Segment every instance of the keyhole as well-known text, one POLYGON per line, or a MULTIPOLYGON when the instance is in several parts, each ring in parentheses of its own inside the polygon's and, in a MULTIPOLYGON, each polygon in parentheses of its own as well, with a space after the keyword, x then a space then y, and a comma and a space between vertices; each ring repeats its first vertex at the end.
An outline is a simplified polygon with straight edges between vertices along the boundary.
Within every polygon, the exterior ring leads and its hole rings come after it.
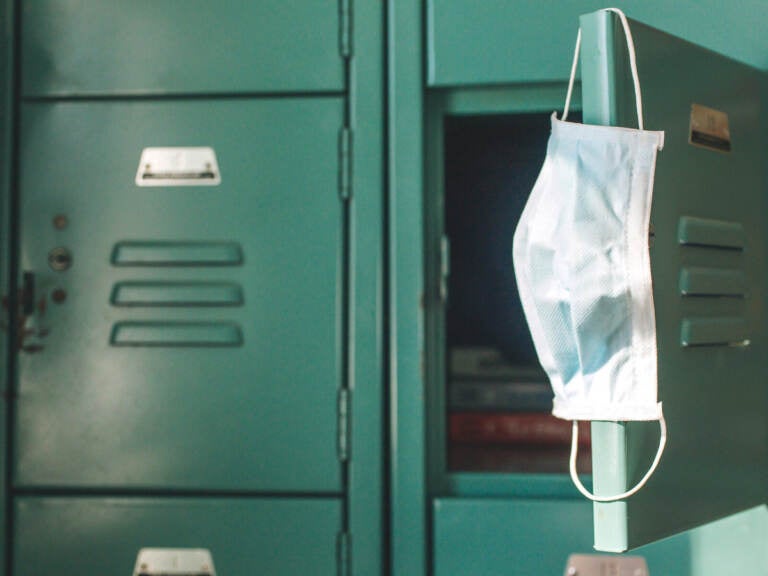
POLYGON ((71 252, 67 248, 61 247, 57 247, 50 251, 48 257, 48 262, 51 269, 55 271, 64 271, 70 268, 73 260, 71 252))

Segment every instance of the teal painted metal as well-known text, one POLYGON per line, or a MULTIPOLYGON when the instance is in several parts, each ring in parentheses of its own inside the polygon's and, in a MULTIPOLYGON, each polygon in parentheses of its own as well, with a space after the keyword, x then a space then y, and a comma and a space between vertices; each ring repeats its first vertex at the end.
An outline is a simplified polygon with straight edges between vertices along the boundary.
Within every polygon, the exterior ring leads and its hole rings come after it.
MULTIPOLYGON (((575 496, 575 490, 570 479, 567 475, 554 473, 550 474, 478 472, 454 472, 446 475, 443 481, 446 487, 441 493, 452 496, 473 497, 538 498, 566 498, 575 496)), ((584 481, 588 486, 590 481, 584 481)))
MULTIPOLYGON (((481 87, 446 89, 439 91, 439 98, 435 97, 436 105, 440 107, 443 114, 468 115, 519 114, 541 112, 549 112, 562 108, 565 97, 566 83, 530 83, 512 86, 481 87)), ((572 99, 572 105, 576 110, 581 108, 580 94, 577 90, 572 99)))
MULTIPOLYGON (((568 556, 573 553, 593 553, 591 534, 591 506, 584 500, 550 499, 546 500, 454 499, 437 499, 434 504, 435 548, 435 576, 487 576, 512 573, 517 576, 538 576, 542 574, 563 574, 568 556)), ((691 576, 690 536, 686 534, 635 551, 647 560, 651 575, 673 574, 679 576, 691 576)))
POLYGON ((78 576, 84 574, 131 574, 139 549, 146 547, 185 548, 206 548, 210 550, 218 574, 261 574, 337 576, 336 540, 341 526, 341 506, 338 500, 289 499, 121 498, 45 498, 25 497, 17 499, 15 507, 16 522, 14 576, 35 576, 54 573, 63 576, 78 576))
POLYGON ((277 0, 248 3, 209 2, 205 0, 181 0, 164 2, 107 0, 98 2, 84 2, 80 0, 37 0, 23 3, 23 40, 22 87, 25 96, 115 95, 206 93, 313 91, 342 91, 344 87, 342 61, 340 53, 340 12, 338 0, 311 2, 303 0, 277 0))
POLYGON ((350 387, 352 391, 351 430, 351 458, 348 465, 348 511, 351 548, 351 573, 356 575, 383 574, 388 553, 383 544, 385 474, 383 444, 385 422, 383 413, 384 395, 383 369, 385 360, 383 336, 384 310, 384 141, 384 18, 385 4, 381 2, 355 2, 351 41, 349 102, 352 136, 352 193, 349 201, 350 267, 350 387))
POLYGON ((575 33, 576 17, 587 9, 588 2, 570 2, 567 7, 544 7, 541 3, 525 2, 486 1, 479 3, 468 0, 428 0, 427 65, 427 81, 430 86, 459 86, 471 84, 480 85, 521 82, 529 83, 567 80, 575 33))
POLYGON ((238 266, 243 262, 242 246, 235 242, 229 242, 211 241, 207 242, 193 241, 179 241, 171 242, 162 240, 160 241, 122 241, 117 243, 112 251, 111 260, 112 264, 116 266, 238 266))
POLYGON ((718 576, 724 574, 764 574, 768 569, 768 548, 765 544, 768 540, 768 507, 761 506, 704 526, 690 533, 692 565, 692 573, 696 576, 718 576))
POLYGON ((428 553, 426 478, 425 411, 426 407, 424 366, 425 354, 423 301, 424 295, 423 227, 424 209, 423 127, 422 12, 420 4, 411 0, 388 0, 388 114, 389 234, 390 385, 390 417, 391 555, 391 573, 416 576, 426 574, 428 553))
MULTIPOLYGON (((657 163, 652 220, 655 236, 651 251, 659 353, 659 389, 670 431, 669 442, 660 467, 645 489, 624 503, 595 504, 595 543, 599 549, 621 551, 696 526, 766 501, 768 469, 766 412, 768 393, 763 383, 766 368, 765 231, 764 115, 760 100, 765 80, 764 74, 635 22, 632 23, 643 89, 646 127, 666 131, 666 143, 657 163), (679 295, 679 270, 693 267, 745 271, 748 284, 745 298, 687 297, 679 295), (734 147, 729 155, 688 145, 690 110, 694 101, 728 112, 734 147), (737 223, 743 227, 744 251, 681 243, 679 235, 681 217, 737 223), (696 343, 708 346, 685 347, 696 343)), ((633 97, 625 64, 624 40, 613 18, 599 12, 582 17, 585 122, 634 125, 633 97)), ((621 491, 641 476, 657 447, 657 423, 597 423, 593 425, 593 459, 595 488, 598 493, 621 491)), ((733 235, 718 233, 712 242, 733 244, 733 235)))
MULTIPOLYGON (((35 274, 39 298, 48 298, 44 314, 39 311, 27 326, 50 330, 37 353, 20 353, 15 478, 19 487, 146 488, 342 492, 343 488, 337 453, 337 393, 341 384, 342 204, 338 195, 338 134, 344 120, 340 98, 251 100, 33 103, 23 108, 21 153, 22 269, 35 274), (215 148, 223 180, 220 186, 138 188, 133 181, 143 147, 201 145, 215 148), (243 292, 242 306, 114 306, 109 302, 114 288, 126 282, 215 282, 235 283, 243 292), (116 244, 140 241, 145 249, 174 242, 177 260, 126 259, 117 267, 111 261, 116 244), (62 273, 49 269, 48 252, 59 245, 69 247, 74 255, 72 268, 62 273), (221 251, 199 251, 200 245, 238 246, 237 257, 209 260, 221 251), (57 214, 67 215, 68 225, 60 230, 51 223, 57 214), (60 305, 50 300, 55 289, 66 290, 66 298, 60 305)), ((369 268, 360 270, 365 275, 356 297, 371 302, 356 312, 371 315, 377 306, 369 268)), ((376 258, 375 226, 361 242, 359 258, 376 258)), ((372 378, 374 349, 356 379, 372 378)), ((368 341, 375 336, 367 317, 358 321, 368 341)), ((375 204, 364 218, 374 219, 375 204)), ((375 408, 368 396, 367 411, 375 408)))
POLYGON ((111 294, 110 301, 113 305, 130 307, 139 306, 241 306, 244 302, 242 288, 235 283, 217 282, 170 283, 166 282, 121 282, 116 284, 111 294))
MULTIPOLYGON (((13 150, 14 120, 17 108, 14 95, 15 87, 14 62, 16 51, 15 47, 16 31, 12 24, 15 20, 16 13, 15 4, 12 0, 0 0, 0 68, 0 292, 5 296, 10 295, 11 281, 11 193, 13 181, 13 150)), ((8 331, 4 328, 0 333, 0 399, 0 574, 4 573, 8 549, 8 541, 6 529, 9 512, 7 508, 7 486, 9 446, 8 432, 10 415, 9 408, 12 386, 9 376, 8 331)), ((8 310, 2 310, 3 324, 8 327, 9 319, 8 310)))
MULTIPOLYGON (((427 0, 427 57, 428 83, 432 86, 484 85, 523 82, 557 81, 567 79, 579 14, 604 8, 606 3, 599 0, 574 0, 552 4, 537 2, 510 2, 503 0, 427 0)), ((716 0, 672 4, 661 1, 633 2, 617 2, 618 7, 624 8, 636 18, 686 39, 761 68, 768 68, 768 56, 765 50, 764 39, 768 33, 768 6, 761 0, 750 0, 726 5, 716 0)))
POLYGON ((737 270, 714 270, 706 268, 689 267, 681 269, 679 284, 680 294, 687 296, 718 296, 741 297, 746 296, 747 280, 743 271, 737 270))
POLYGON ((238 347, 243 344, 243 337, 241 328, 237 323, 216 321, 208 322, 166 321, 157 322, 153 321, 121 321, 115 323, 112 328, 109 342, 113 346, 148 347, 238 347))
POLYGON ((705 219, 686 216, 680 218, 678 229, 678 242, 683 245, 706 246, 717 248, 743 250, 745 246, 745 232, 742 224, 734 222, 724 222, 720 220, 705 219))

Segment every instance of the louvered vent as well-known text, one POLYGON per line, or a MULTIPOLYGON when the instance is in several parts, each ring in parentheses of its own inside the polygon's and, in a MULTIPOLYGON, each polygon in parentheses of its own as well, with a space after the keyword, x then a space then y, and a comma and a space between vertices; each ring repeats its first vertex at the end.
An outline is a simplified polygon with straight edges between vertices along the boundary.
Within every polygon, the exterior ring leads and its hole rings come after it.
POLYGON ((685 216, 680 219, 678 230, 678 239, 684 251, 683 262, 692 262, 681 268, 679 278, 679 292, 684 301, 685 314, 681 322, 681 343, 683 347, 706 346, 744 346, 749 344, 749 331, 745 313, 744 301, 748 296, 748 279, 744 269, 743 254, 745 247, 745 231, 741 223, 685 216))
MULTIPOLYGON (((190 310, 190 316, 204 308, 227 308, 244 306, 243 286, 235 282, 223 280, 212 281, 195 279, 185 280, 153 280, 132 279, 116 282, 113 286, 110 299, 112 306, 122 309, 129 315, 133 310, 169 308, 190 310)), ((240 325, 228 320, 212 320, 207 317, 186 320, 154 318, 150 319, 127 318, 113 323, 109 342, 114 346, 153 347, 225 347, 240 346, 244 340, 240 325)), ((234 242, 193 242, 131 241, 115 244, 111 259, 113 266, 129 268, 185 268, 236 267, 243 263, 242 245, 234 242)))

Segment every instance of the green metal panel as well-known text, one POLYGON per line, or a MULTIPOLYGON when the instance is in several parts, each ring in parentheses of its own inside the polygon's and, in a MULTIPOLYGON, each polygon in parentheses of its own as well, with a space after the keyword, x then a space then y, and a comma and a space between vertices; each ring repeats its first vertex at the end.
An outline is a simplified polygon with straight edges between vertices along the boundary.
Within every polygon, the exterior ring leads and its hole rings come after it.
POLYGON ((349 101, 352 136, 352 195, 349 203, 350 267, 350 386, 352 390, 351 456, 349 463, 348 496, 348 518, 352 544, 351 573, 362 575, 385 575, 388 553, 384 548, 384 496, 385 472, 383 443, 384 435, 384 287, 383 237, 384 229, 384 73, 383 69, 385 2, 355 2, 352 44, 354 51, 351 67, 349 101))
POLYGON ((205 0, 180 0, 159 2, 148 0, 125 2, 121 0, 34 0, 23 3, 22 89, 25 96, 75 95, 262 92, 342 90, 344 86, 340 42, 339 0, 276 0, 253 2, 212 2, 205 0))
POLYGON ((768 508, 761 506, 709 524, 690 532, 692 567, 692 573, 696 576, 719 576, 725 574, 764 574, 768 572, 768 508))
POLYGON ((336 543, 341 523, 341 506, 336 499, 248 499, 50 498, 25 497, 17 500, 15 507, 16 523, 14 565, 14 576, 38 576, 42 574, 57 574, 62 576, 101 575, 131 575, 139 549, 146 547, 173 548, 206 548, 210 550, 217 573, 222 575, 257 574, 302 575, 311 574, 334 576, 338 574, 336 543))
POLYGON ((561 5, 554 9, 539 2, 510 2, 502 0, 477 2, 470 0, 428 0, 427 65, 427 83, 432 86, 526 82, 543 82, 567 79, 576 31, 576 17, 581 13, 592 8, 594 1, 584 0, 561 5))
MULTIPOLYGON (((569 0, 554 2, 491 0, 428 0, 427 47, 428 83, 433 86, 551 81, 567 79, 579 14, 605 7, 601 0, 569 0)), ((762 68, 768 68, 764 39, 768 31, 768 6, 761 0, 750 0, 727 4, 714 0, 671 3, 657 0, 630 4, 632 16, 725 54, 762 68)))
MULTIPOLYGON (((584 501, 568 500, 437 499, 434 504, 435 557, 434 576, 495 576, 503 574, 522 576, 558 575, 564 572, 568 556, 573 553, 591 554, 590 504, 584 501)), ((646 557, 651 575, 690 576, 690 536, 686 534, 639 550, 634 553, 646 557)))
POLYGON ((389 340, 390 422, 391 556, 391 574, 426 575, 427 565, 427 524, 425 422, 424 326, 423 307, 424 292, 423 229, 423 72, 421 64, 423 19, 421 6, 412 0, 388 0, 388 122, 389 264, 389 309, 391 313, 389 340))
POLYGON ((116 284, 112 292, 111 299, 112 304, 116 306, 183 306, 187 305, 208 306, 239 306, 243 304, 243 295, 241 287, 233 283, 209 282, 186 283, 150 282, 121 282, 116 284))
POLYGON ((37 310, 27 327, 50 331, 35 340, 43 349, 20 353, 15 478, 19 486, 329 491, 342 490, 337 452, 337 396, 341 381, 340 283, 342 278, 341 205, 338 194, 338 133, 342 123, 342 102, 337 98, 294 99, 27 104, 23 111, 21 157, 22 269, 35 274, 38 300, 48 298, 45 312, 37 310), (223 178, 220 186, 136 187, 134 180, 143 146, 213 146, 223 178), (213 281, 238 286, 243 302, 194 302, 177 294, 180 285, 188 292, 213 281), (177 292, 163 289, 154 302, 124 306, 111 302, 115 289, 137 281, 148 287, 170 282, 177 292), (57 246, 71 249, 73 265, 68 271, 52 271, 48 252, 57 246), (60 230, 51 221, 63 214, 69 223, 60 230), (67 292, 63 303, 54 302, 56 289, 67 292), (141 251, 119 251, 128 245, 141 251))
MULTIPOLYGON (((659 390, 669 428, 669 441, 659 469, 645 488, 626 502, 595 505, 595 539, 598 549, 622 551, 765 502, 768 490, 767 422, 768 390, 764 384, 768 330, 765 311, 766 288, 764 139, 761 97, 763 75, 757 71, 643 25, 632 22, 643 94, 646 128, 666 131, 665 147, 658 157, 652 214, 655 233, 651 253, 659 353, 659 390), (700 103, 729 114, 733 151, 727 154, 688 145, 691 103, 700 103), (691 268, 742 271, 747 279, 745 298, 679 294, 680 271, 691 268), (709 222, 703 235, 686 225, 689 235, 680 236, 681 219, 709 222), (741 227, 744 235, 729 233, 741 227), (691 245, 690 234, 699 239, 691 245)), ((612 16, 597 12, 581 18, 584 38, 582 62, 584 117, 586 122, 632 126, 636 121, 624 38, 612 16)), ((657 423, 593 424, 593 457, 595 490, 603 495, 630 486, 645 472, 658 443, 657 423)))
MULTIPOLYGON (((14 64, 16 31, 11 24, 15 20, 16 12, 14 3, 10 0, 0 0, 0 77, 0 292, 5 296, 10 295, 11 259, 11 194, 13 179, 13 150, 16 104, 14 96, 15 84, 14 64)), ((8 332, 7 328, 0 330, 0 390, 2 394, 0 401, 0 573, 4 573, 7 553, 7 488, 9 444, 8 439, 10 393, 11 389, 9 375, 8 332)), ((2 310, 3 325, 7 327, 9 323, 9 310, 2 310)))

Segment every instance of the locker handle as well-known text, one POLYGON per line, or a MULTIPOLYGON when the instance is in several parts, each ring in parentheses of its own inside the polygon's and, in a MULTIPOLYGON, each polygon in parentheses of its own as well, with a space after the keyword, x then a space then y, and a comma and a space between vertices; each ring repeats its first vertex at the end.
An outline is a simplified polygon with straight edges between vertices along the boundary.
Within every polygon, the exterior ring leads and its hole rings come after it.
POLYGON ((149 147, 143 149, 136 174, 135 183, 139 186, 213 186, 220 184, 221 177, 214 149, 210 147, 149 147))
POLYGON ((142 180, 177 180, 181 181, 190 180, 213 180, 217 177, 213 171, 193 172, 150 172, 144 172, 141 176, 142 180))

